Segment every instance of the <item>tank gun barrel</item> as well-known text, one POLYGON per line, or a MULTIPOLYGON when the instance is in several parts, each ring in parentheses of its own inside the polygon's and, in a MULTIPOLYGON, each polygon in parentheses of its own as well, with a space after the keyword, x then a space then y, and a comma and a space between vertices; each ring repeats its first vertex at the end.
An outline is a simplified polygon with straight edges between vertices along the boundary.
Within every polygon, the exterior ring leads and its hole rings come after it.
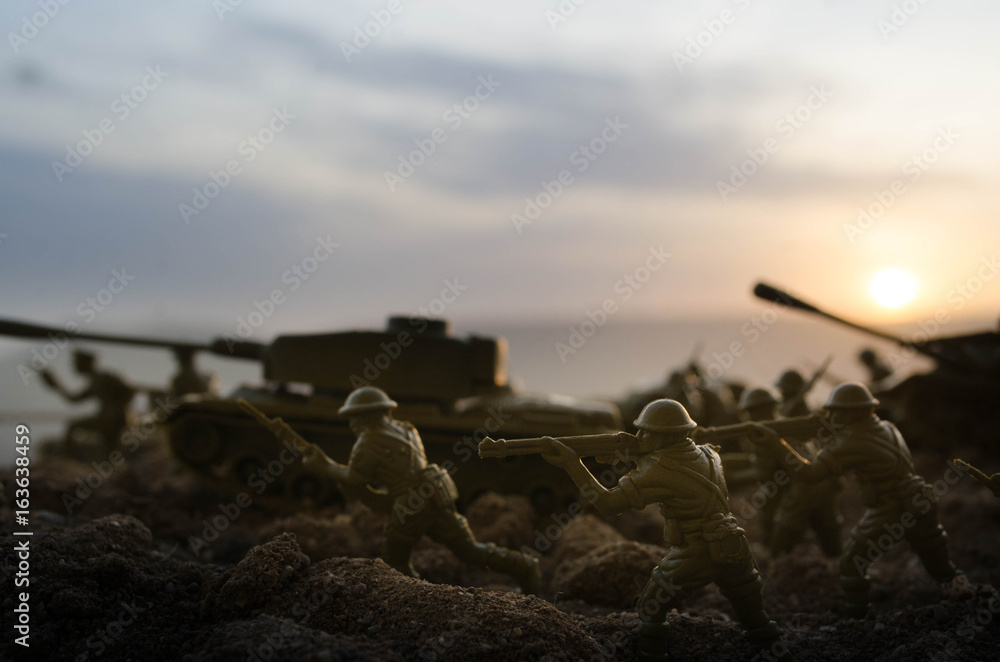
POLYGON ((211 353, 219 356, 257 360, 261 359, 266 346, 260 343, 224 338, 220 338, 207 345, 182 341, 78 332, 71 333, 64 329, 13 320, 0 319, 0 335, 13 337, 42 339, 66 337, 71 340, 83 340, 97 342, 105 342, 137 346, 167 348, 179 350, 200 351, 211 353))
POLYGON ((971 362, 961 360, 952 355, 941 352, 931 343, 924 342, 916 343, 908 341, 898 336, 855 323, 830 313, 797 298, 780 289, 764 283, 758 283, 753 290, 754 295, 763 300, 784 305, 818 315, 863 332, 898 344, 903 347, 907 347, 941 362, 963 370, 977 369, 971 362))

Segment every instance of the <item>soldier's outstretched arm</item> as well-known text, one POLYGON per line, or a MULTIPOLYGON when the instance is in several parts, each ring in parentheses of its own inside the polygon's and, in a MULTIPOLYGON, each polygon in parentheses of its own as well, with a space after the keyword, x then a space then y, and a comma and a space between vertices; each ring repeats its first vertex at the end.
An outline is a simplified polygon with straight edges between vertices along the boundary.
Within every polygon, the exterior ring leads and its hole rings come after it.
POLYGON ((603 514, 607 515, 620 513, 635 506, 624 492, 618 487, 607 489, 592 475, 575 452, 566 445, 551 437, 546 437, 548 448, 541 456, 550 463, 566 471, 576 485, 584 499, 593 505, 603 514))

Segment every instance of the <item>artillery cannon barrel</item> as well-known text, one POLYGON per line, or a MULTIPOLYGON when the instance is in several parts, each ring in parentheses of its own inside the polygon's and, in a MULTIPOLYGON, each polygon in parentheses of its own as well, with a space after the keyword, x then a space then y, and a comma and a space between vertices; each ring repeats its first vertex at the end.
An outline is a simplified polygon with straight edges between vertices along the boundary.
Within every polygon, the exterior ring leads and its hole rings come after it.
POLYGON ((71 340, 84 340, 96 342, 106 342, 138 346, 169 348, 173 349, 208 352, 219 356, 257 360, 262 358, 266 345, 258 343, 226 338, 219 338, 209 345, 181 341, 78 332, 73 332, 63 329, 19 321, 0 319, 0 335, 23 338, 36 338, 40 339, 65 337, 71 340))
POLYGON ((764 283, 758 283, 753 290, 754 295, 763 300, 784 305, 818 315, 863 332, 898 344, 903 347, 908 347, 940 362, 945 363, 964 370, 976 370, 976 366, 969 361, 964 361, 942 352, 929 343, 925 342, 916 343, 908 341, 898 336, 855 323, 820 309, 795 297, 780 289, 764 283))
MULTIPOLYGON (((639 438, 626 432, 604 434, 569 436, 554 439, 566 445, 582 457, 613 455, 619 451, 635 451, 639 438)), ((548 448, 547 437, 541 437, 507 440, 503 439, 495 440, 486 436, 479 444, 478 450, 480 458, 501 458, 518 455, 543 454, 548 448)))

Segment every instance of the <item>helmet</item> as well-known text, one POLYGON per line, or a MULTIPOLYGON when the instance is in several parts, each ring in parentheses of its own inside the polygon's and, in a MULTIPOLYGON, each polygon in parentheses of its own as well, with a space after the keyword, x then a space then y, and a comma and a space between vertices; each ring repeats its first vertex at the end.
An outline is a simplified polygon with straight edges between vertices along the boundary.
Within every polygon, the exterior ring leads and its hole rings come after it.
POLYGON ((779 389, 784 393, 798 393, 805 385, 805 380, 797 370, 789 369, 781 374, 775 385, 779 389))
POLYGON ((659 399, 647 404, 634 422, 637 429, 658 432, 676 432, 692 430, 698 426, 692 419, 682 404, 674 400, 666 399, 659 399))
POLYGON ((746 390, 742 395, 739 404, 739 410, 744 411, 751 408, 764 405, 771 406, 778 404, 778 400, 770 388, 759 387, 746 390))
POLYGON ((344 404, 338 411, 339 416, 350 416, 358 414, 381 411, 388 411, 397 407, 397 403, 389 398, 385 392, 378 388, 369 386, 359 388, 350 393, 344 404))
POLYGON ((75 366, 89 369, 95 366, 97 359, 96 354, 86 350, 78 349, 74 349, 73 354, 73 361, 75 366))
POLYGON ((824 407, 828 409, 835 408, 867 408, 876 406, 880 403, 871 393, 867 387, 863 384, 855 382, 847 382, 836 387, 831 393, 824 407))

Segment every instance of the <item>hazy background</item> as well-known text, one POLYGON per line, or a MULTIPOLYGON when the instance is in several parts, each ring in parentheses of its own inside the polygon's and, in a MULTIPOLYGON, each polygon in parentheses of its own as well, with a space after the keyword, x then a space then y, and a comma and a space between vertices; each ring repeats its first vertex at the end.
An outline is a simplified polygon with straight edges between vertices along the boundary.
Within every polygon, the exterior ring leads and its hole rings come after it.
MULTIPOLYGON (((385 27, 374 28, 372 11, 385 18, 390 2, 72 1, 47 18, 37 2, 5 0, 0 13, 0 316, 58 325, 77 321, 86 331, 143 333, 202 341, 229 332, 277 287, 287 297, 252 335, 263 342, 280 333, 382 326, 387 315, 434 307, 448 281, 466 288, 441 310, 461 331, 510 338, 512 371, 531 389, 609 395, 663 374, 704 339, 706 363, 744 335, 742 326, 766 309, 748 293, 761 278, 853 319, 907 332, 942 308, 954 319, 943 333, 996 326, 999 289, 993 275, 970 282, 1000 246, 997 199, 999 6, 986 1, 907 3, 908 16, 898 1, 754 2, 402 2, 385 27), (887 266, 907 269, 920 281, 917 298, 895 311, 879 307, 867 293, 871 275, 887 266), (605 326, 564 364, 554 348, 608 298, 619 305, 605 326), (180 210, 232 159, 242 171, 187 224, 180 210), (566 169, 574 181, 520 233, 512 219, 566 169), (392 191, 385 177, 438 128, 447 139, 392 191), (770 139, 773 154, 725 200, 717 184, 770 139), (320 236, 340 245, 295 291, 285 273, 305 264, 320 236), (652 248, 671 255, 627 300, 619 280, 643 266, 652 248), (276 109, 293 118, 251 161, 244 140, 265 128, 276 109), (70 173, 56 166, 102 123, 113 128, 70 173), (617 120, 621 133, 581 172, 578 150, 617 120), (135 278, 98 313, 86 304, 122 269, 135 278), (481 78, 500 84, 455 126, 453 106, 475 92, 481 78), (864 231, 850 231, 860 208, 877 204, 876 194, 889 203, 864 231), (147 85, 122 118, 123 101, 146 77, 147 85), (377 36, 355 42, 366 24, 377 36)), ((807 366, 834 351, 841 376, 860 377, 852 357, 865 338, 787 312, 730 368, 732 376, 771 381, 785 365, 807 366)), ((0 340, 0 411, 55 408, 59 401, 16 375, 37 344, 0 340)), ((171 371, 167 353, 109 350, 104 362, 141 380, 164 381, 171 371)), ((258 378, 254 367, 207 359, 203 365, 222 371, 226 385, 258 378)))

